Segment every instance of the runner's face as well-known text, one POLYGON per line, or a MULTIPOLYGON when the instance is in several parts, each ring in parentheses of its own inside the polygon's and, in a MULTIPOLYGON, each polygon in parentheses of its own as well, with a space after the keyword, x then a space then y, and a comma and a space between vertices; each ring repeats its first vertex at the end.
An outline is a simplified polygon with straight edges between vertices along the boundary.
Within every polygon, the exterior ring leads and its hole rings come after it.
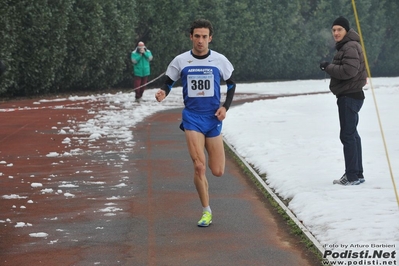
POLYGON ((212 39, 212 36, 209 36, 209 29, 207 28, 197 28, 193 30, 193 34, 189 36, 193 43, 193 53, 198 56, 200 56, 204 55, 208 53, 208 46, 212 39))

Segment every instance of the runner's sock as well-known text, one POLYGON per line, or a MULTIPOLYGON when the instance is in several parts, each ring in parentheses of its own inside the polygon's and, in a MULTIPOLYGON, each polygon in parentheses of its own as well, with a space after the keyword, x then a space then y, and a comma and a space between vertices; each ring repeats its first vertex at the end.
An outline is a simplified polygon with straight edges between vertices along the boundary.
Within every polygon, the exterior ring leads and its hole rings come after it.
POLYGON ((207 211, 212 214, 212 212, 210 206, 206 206, 208 207, 203 207, 203 212, 207 211))

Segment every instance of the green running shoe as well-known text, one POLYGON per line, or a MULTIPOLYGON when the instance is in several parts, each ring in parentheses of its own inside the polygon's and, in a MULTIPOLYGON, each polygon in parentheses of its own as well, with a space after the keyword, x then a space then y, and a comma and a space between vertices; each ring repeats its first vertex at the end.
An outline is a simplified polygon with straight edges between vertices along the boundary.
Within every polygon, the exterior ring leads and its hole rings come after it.
POLYGON ((200 220, 201 221, 198 221, 197 225, 200 227, 208 227, 212 222, 212 214, 210 212, 206 211, 204 211, 202 216, 200 220))

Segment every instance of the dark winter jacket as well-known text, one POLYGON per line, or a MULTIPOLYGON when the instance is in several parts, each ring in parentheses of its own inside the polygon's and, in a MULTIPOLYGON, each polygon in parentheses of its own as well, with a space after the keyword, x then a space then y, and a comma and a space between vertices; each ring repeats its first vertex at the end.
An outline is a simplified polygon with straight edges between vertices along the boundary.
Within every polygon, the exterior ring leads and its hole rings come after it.
POLYGON ((350 29, 343 39, 339 42, 336 43, 337 54, 334 57, 333 62, 326 67, 325 70, 331 77, 330 84, 330 89, 335 96, 339 97, 347 94, 362 93, 362 88, 366 85, 367 79, 367 74, 365 66, 365 62, 359 36, 353 29, 350 29))

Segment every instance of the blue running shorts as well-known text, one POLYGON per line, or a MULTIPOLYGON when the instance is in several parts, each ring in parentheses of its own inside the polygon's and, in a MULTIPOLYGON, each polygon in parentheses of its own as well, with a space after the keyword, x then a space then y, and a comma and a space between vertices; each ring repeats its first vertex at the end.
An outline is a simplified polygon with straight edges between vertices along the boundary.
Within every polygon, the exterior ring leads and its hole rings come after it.
POLYGON ((196 114, 189 111, 183 108, 182 117, 182 122, 179 129, 185 130, 185 129, 199 132, 205 135, 205 137, 215 137, 221 135, 222 125, 222 121, 219 121, 214 114, 196 114))

